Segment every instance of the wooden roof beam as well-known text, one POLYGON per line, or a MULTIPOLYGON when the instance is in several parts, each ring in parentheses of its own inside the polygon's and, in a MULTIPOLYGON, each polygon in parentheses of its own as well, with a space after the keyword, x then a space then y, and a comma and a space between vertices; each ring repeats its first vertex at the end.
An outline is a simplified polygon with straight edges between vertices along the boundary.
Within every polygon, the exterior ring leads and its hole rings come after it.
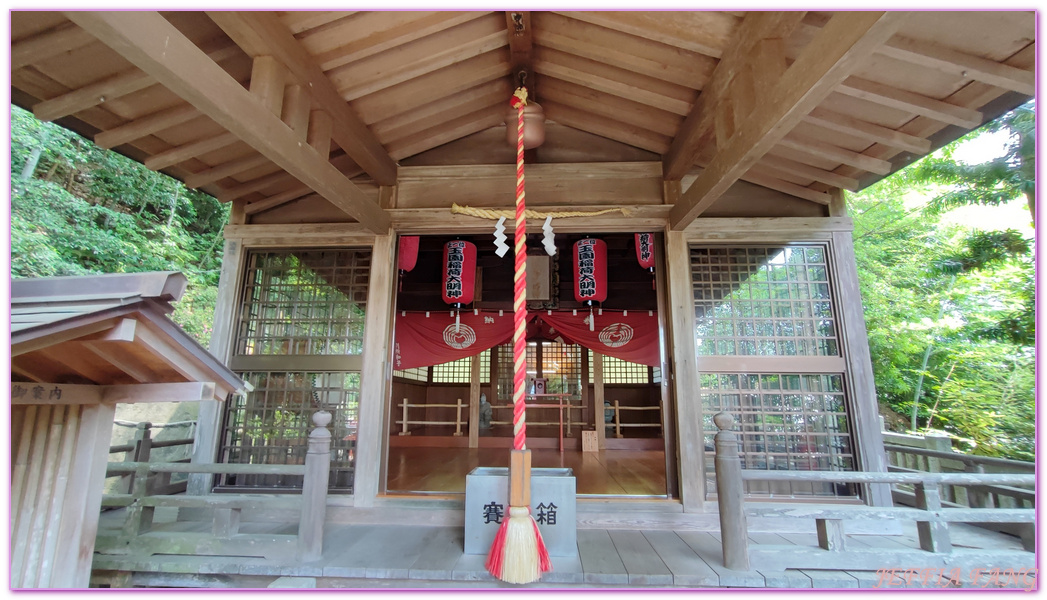
POLYGON ((537 98, 537 93, 532 62, 533 34, 531 23, 531 13, 527 11, 506 11, 505 16, 510 48, 511 76, 513 80, 513 90, 520 86, 522 76, 531 98, 537 98))
POLYGON ((36 63, 41 62, 87 45, 95 41, 94 37, 82 29, 71 23, 66 23, 53 29, 15 42, 11 43, 10 67, 11 71, 36 63))
POLYGON ((292 175, 311 187, 329 201, 376 233, 386 233, 390 226, 389 217, 369 198, 312 148, 300 142, 294 132, 164 18, 156 12, 87 12, 71 11, 67 16, 178 95, 184 98, 204 113, 292 175))
POLYGON ((334 124, 333 139, 358 164, 377 181, 384 185, 394 185, 396 181, 396 164, 366 125, 339 94, 330 80, 315 61, 274 14, 263 12, 237 12, 209 11, 208 15, 243 49, 251 56, 271 55, 281 61, 302 84, 309 88, 318 107, 331 115, 334 124))
POLYGON ((238 138, 234 133, 226 132, 215 136, 211 136, 158 153, 146 158, 144 164, 147 168, 157 171, 183 162, 204 154, 224 148, 238 142, 238 138))
POLYGON ((579 12, 557 12, 559 14, 610 29, 717 58, 723 55, 735 33, 737 18, 725 12, 709 11, 664 12, 660 11, 583 11, 579 12))
POLYGON ((836 91, 842 94, 933 119, 947 124, 956 125, 969 130, 982 125, 982 114, 978 111, 889 86, 855 77, 849 77, 837 87, 836 91))
MULTIPOLYGON (((802 22, 805 12, 753 12, 746 16, 735 34, 734 43, 723 52, 723 56, 693 107, 686 113, 686 118, 663 161, 666 180, 680 179, 690 170, 702 148, 702 140, 713 131, 718 105, 739 102, 739 98, 729 98, 730 88, 737 76, 741 80, 751 68, 753 50, 761 40, 774 39, 785 39, 802 22)), ((740 115, 735 115, 735 120, 740 120, 740 115)))
POLYGON ((870 52, 887 40, 900 25, 906 13, 878 11, 874 12, 837 12, 814 39, 805 48, 776 84, 761 98, 758 107, 745 119, 739 122, 737 130, 725 147, 719 148, 711 163, 681 197, 670 213, 670 225, 673 230, 683 230, 717 199, 790 131, 839 84, 853 73, 870 52))
MULTIPOLYGON (((156 81, 147 74, 136 68, 106 78, 48 100, 40 102, 33 106, 34 116, 43 121, 52 121, 94 107, 107 101, 122 97, 155 85, 156 81)), ((235 45, 224 44, 206 53, 214 62, 221 62, 236 55, 238 51, 235 45)))
POLYGON ((193 106, 189 104, 181 104, 176 106, 156 112, 108 130, 100 132, 94 136, 94 143, 102 148, 109 149, 136 140, 167 128, 174 127, 201 116, 200 112, 193 106))
POLYGON ((890 147, 909 151, 919 155, 930 153, 931 145, 929 140, 864 121, 847 115, 821 108, 815 108, 802 121, 827 129, 890 147))
MULTIPOLYGON (((1031 96, 1035 95, 1035 71, 1016 67, 942 46, 936 43, 900 36, 894 36, 878 49, 876 53, 912 64, 923 66, 947 74, 970 79, 1031 96)), ((805 20, 804 26, 809 30, 814 30, 824 24, 825 16, 811 14, 805 20)))

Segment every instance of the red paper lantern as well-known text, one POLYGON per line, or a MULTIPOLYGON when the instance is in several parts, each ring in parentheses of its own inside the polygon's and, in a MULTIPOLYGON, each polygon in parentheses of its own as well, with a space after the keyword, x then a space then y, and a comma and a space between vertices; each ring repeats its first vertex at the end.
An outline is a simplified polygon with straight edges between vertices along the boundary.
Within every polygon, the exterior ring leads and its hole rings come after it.
POLYGON ((639 264, 642 268, 651 270, 653 273, 654 265, 654 234, 650 233, 636 233, 635 240, 637 259, 639 264))
POLYGON ((575 243, 573 255, 574 261, 574 276, 575 280, 574 293, 576 301, 582 302, 590 306, 597 302, 602 302, 606 300, 607 292, 607 276, 606 243, 599 239, 586 238, 575 243))
POLYGON ((398 265, 399 270, 403 272, 410 272, 416 266, 419 249, 420 236, 401 236, 399 240, 398 265))
POLYGON ((442 294, 444 302, 458 307, 473 302, 476 261, 476 246, 470 242, 457 240, 445 243, 443 253, 443 261, 442 294))

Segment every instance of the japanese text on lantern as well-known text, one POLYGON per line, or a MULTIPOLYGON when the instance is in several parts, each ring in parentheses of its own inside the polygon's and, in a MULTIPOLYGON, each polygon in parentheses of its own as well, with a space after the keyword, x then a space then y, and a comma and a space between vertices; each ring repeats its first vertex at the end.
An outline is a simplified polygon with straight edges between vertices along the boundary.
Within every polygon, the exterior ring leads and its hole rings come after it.
POLYGON ((450 242, 447 247, 448 254, 447 259, 447 278, 445 291, 447 298, 459 298, 463 296, 462 271, 464 259, 464 243, 458 242, 450 242))
POLYGON ((645 263, 652 258, 652 253, 651 234, 647 233, 639 234, 640 246, 639 244, 640 252, 640 259, 641 263, 645 263))
POLYGON ((595 264, 595 254, 592 246, 588 244, 581 244, 578 249, 579 272, 578 285, 578 292, 581 297, 592 297, 596 295, 595 264))

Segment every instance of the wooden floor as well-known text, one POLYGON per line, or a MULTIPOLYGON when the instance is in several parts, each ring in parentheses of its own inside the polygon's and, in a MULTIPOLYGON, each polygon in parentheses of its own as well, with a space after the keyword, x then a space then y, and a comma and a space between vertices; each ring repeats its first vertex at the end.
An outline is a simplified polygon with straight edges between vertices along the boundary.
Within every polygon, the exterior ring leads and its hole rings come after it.
MULTIPOLYGON (((608 450, 597 452, 564 451, 538 449, 532 451, 532 468, 571 468, 576 479, 577 495, 641 496, 666 496, 665 460, 664 451, 640 450, 608 450)), ((390 447, 387 489, 390 493, 426 492, 431 493, 465 493, 466 474, 476 467, 508 467, 509 451, 495 448, 479 448, 390 447)))
MULTIPOLYGON (((316 562, 301 564, 246 557, 164 556, 144 557, 95 555, 93 584, 152 587, 272 587, 385 588, 479 587, 517 588, 494 579, 484 570, 485 555, 465 555, 462 527, 436 527, 332 524, 326 532, 323 557, 316 562)), ((553 571, 526 587, 549 588, 645 587, 666 588, 734 587, 765 588, 875 588, 880 577, 874 569, 833 568, 814 559, 811 568, 776 570, 761 567, 757 557, 750 571, 736 571, 724 568, 718 533, 702 531, 578 529, 578 557, 552 559, 553 571)), ((950 528, 956 549, 949 556, 918 552, 940 568, 959 568, 963 576, 954 587, 983 587, 988 584, 969 580, 973 570, 981 567, 1034 568, 1036 555, 1022 551, 1019 539, 959 524, 950 528)), ((764 552, 820 553, 814 533, 752 533, 750 551, 755 558, 764 552)), ((846 542, 852 549, 919 550, 915 525, 910 523, 899 536, 849 535, 846 542)), ((156 529, 209 532, 209 522, 168 522, 158 513, 156 529)), ((294 533, 294 524, 242 523, 243 533, 294 533)), ((939 582, 914 580, 900 587, 939 587, 939 582)))

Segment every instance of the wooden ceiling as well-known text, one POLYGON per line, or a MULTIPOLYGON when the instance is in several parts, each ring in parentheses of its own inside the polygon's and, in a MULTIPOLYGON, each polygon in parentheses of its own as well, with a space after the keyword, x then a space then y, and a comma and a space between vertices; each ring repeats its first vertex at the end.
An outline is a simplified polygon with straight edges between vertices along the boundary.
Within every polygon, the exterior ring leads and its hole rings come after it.
POLYGON ((528 154, 528 162, 660 161, 663 179, 688 181, 668 216, 671 228, 684 229, 739 179, 817 204, 829 204, 833 188, 857 190, 1030 98, 1034 92, 1035 16, 1032 12, 521 12, 11 12, 12 100, 44 119, 57 121, 225 201, 238 200, 250 215, 308 196, 320 196, 375 233, 389 230, 390 217, 360 183, 396 186, 399 166, 510 163, 514 159, 503 138, 508 99, 521 74, 550 121, 546 145, 528 154))

